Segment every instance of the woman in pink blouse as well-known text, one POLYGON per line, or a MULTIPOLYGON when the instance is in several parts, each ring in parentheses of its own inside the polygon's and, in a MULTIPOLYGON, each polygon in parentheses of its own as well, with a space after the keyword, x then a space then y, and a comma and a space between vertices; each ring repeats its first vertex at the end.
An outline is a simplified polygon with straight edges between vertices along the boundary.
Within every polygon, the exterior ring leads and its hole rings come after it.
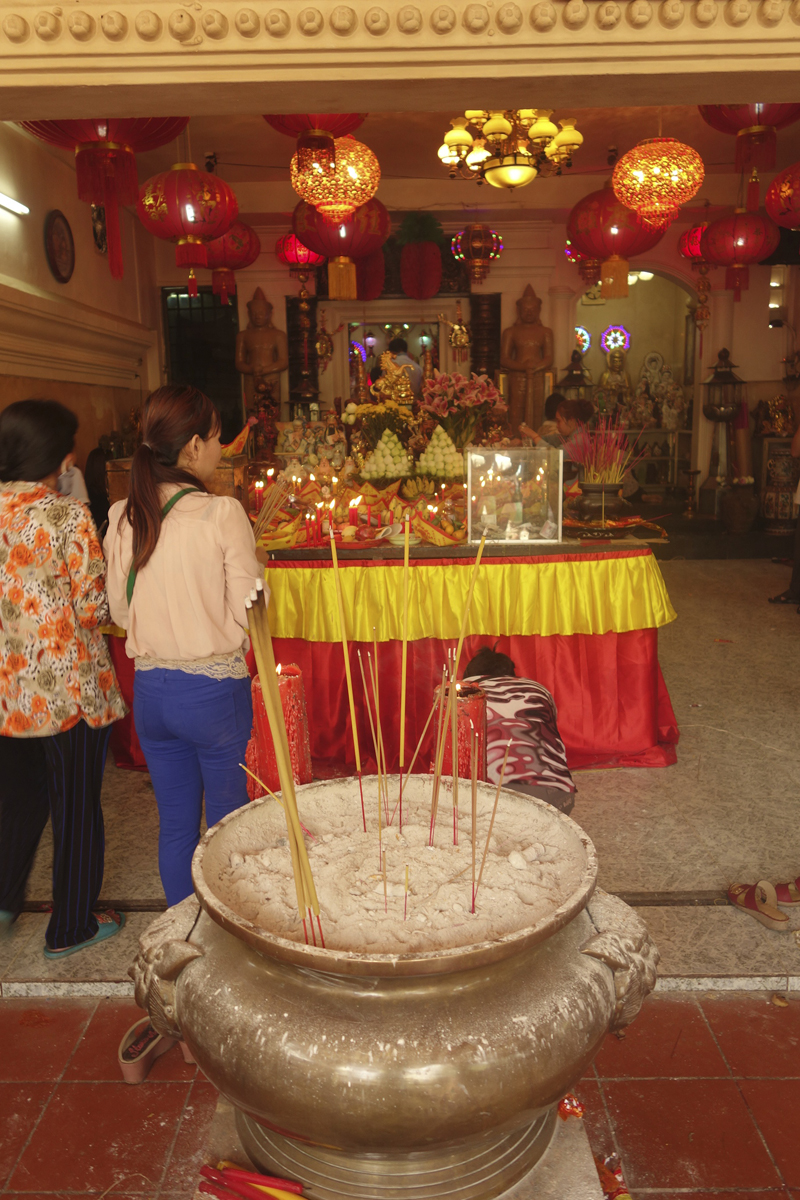
POLYGON ((152 780, 159 811, 159 868, 169 906, 192 894, 191 860, 199 839, 203 802, 208 827, 248 801, 243 763, 252 723, 249 673, 245 662, 246 624, 245 602, 260 570, 250 521, 237 499, 210 495, 207 487, 221 456, 219 414, 207 396, 190 386, 165 386, 152 393, 143 408, 143 440, 132 461, 129 499, 111 506, 105 544, 111 617, 127 631, 127 654, 135 659, 134 720, 152 780))

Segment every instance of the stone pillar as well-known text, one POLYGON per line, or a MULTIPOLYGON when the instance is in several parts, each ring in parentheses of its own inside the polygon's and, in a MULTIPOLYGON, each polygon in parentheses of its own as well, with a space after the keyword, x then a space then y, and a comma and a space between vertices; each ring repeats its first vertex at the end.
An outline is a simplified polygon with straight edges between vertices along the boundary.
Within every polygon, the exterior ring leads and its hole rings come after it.
POLYGON ((564 285, 549 287, 550 307, 550 324, 553 332, 554 350, 554 377, 556 390, 558 380, 568 368, 571 353, 575 347, 575 309, 577 294, 574 290, 564 285))
POLYGON ((703 338, 703 354, 698 364, 693 423, 693 466, 701 471, 697 484, 702 485, 708 475, 712 447, 717 423, 708 420, 703 413, 702 408, 705 391, 701 383, 711 372, 719 351, 724 347, 730 349, 734 362, 736 357, 732 344, 733 338, 734 298, 732 290, 713 290, 709 297, 711 319, 703 338))

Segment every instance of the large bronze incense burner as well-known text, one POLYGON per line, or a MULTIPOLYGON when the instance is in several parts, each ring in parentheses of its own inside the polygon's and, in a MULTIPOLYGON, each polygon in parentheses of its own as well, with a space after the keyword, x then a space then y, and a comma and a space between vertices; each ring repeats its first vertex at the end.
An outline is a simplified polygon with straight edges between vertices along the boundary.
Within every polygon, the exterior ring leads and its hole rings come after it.
MULTIPOLYGON (((640 919, 624 903, 596 889, 596 857, 590 840, 569 818, 534 800, 539 830, 543 821, 577 864, 568 893, 539 923, 495 940, 430 952, 388 955, 329 950, 279 937, 240 915, 219 881, 232 852, 247 854, 262 846, 270 799, 237 810, 206 834, 193 859, 196 895, 159 918, 146 931, 133 969, 137 998, 159 1030, 185 1038, 205 1075, 237 1109, 238 1128, 245 1149, 259 1168, 303 1181, 320 1200, 345 1198, 488 1200, 505 1192, 531 1169, 550 1143, 558 1102, 589 1066, 607 1032, 628 1025, 654 984, 657 953, 640 919)), ((407 803, 430 792, 430 781, 413 776, 408 783, 407 803)), ((341 780, 297 789, 300 809, 308 790, 343 785, 341 780)), ((494 789, 480 784, 484 801, 493 799, 494 789)))

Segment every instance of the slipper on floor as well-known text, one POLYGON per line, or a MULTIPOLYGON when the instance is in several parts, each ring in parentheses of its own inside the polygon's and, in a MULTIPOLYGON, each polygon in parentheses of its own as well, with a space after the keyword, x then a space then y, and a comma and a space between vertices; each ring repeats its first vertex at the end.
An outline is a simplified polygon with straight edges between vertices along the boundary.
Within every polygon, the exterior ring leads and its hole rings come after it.
POLYGON ((763 880, 751 885, 740 883, 732 884, 727 892, 728 901, 735 907, 752 916, 766 927, 775 930, 786 930, 790 918, 778 910, 776 891, 772 884, 763 880))
POLYGON ((118 1049, 118 1061, 124 1081, 129 1084, 140 1084, 147 1076, 155 1060, 170 1049, 177 1039, 158 1034, 151 1024, 149 1018, 145 1017, 131 1026, 123 1036, 118 1049))
POLYGON ((796 605, 798 602, 798 597, 792 596, 790 591, 787 590, 773 597, 768 598, 768 603, 776 605, 796 605))
POLYGON ((787 906, 800 905, 800 874, 794 881, 786 883, 780 883, 775 885, 778 905, 787 906))
POLYGON ((65 957, 103 941, 115 935, 124 927, 126 918, 124 913, 119 913, 112 910, 95 914, 98 921, 98 929, 96 934, 91 938, 76 945, 59 950, 54 950, 44 945, 44 956, 49 959, 56 960, 65 957))

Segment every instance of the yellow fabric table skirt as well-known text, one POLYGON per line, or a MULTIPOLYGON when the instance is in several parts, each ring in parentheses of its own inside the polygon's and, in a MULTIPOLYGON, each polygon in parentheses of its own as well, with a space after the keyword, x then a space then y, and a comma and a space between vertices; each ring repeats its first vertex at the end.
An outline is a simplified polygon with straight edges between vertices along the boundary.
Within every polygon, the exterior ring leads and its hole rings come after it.
MULTIPOLYGON (((661 627, 676 618, 657 562, 649 548, 622 551, 519 558, 483 558, 479 571, 466 634, 509 636, 600 634, 661 627)), ((331 562, 286 560, 269 565, 264 574, 271 593, 269 615, 273 636, 320 642, 339 642, 340 632, 331 562)), ((379 642, 403 638, 403 563, 395 561, 339 561, 348 639, 361 642, 372 641, 375 628, 379 642)), ((458 637, 475 559, 417 559, 410 563, 408 639, 450 639, 458 637)))

